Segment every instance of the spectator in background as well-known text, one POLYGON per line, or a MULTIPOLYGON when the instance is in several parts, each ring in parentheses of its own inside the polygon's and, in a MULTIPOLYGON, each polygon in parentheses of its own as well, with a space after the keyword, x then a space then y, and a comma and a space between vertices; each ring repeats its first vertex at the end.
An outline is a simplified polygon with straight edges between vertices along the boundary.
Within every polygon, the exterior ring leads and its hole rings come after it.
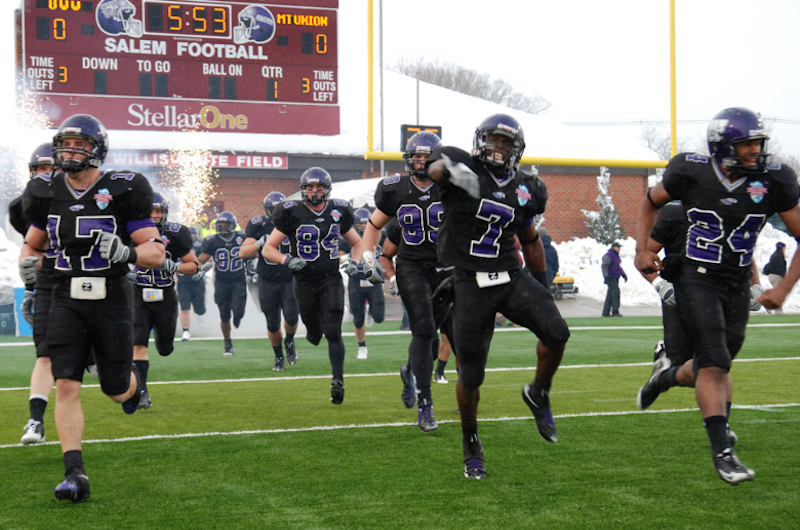
POLYGON ((551 287, 555 277, 559 270, 559 259, 557 250, 552 245, 552 239, 545 228, 539 228, 538 231, 544 247, 545 256, 547 271, 548 283, 551 287))
POLYGON ((603 308, 602 317, 608 317, 610 316, 619 317, 623 316, 619 313, 620 300, 619 279, 621 276, 627 282, 628 278, 621 266, 621 260, 619 255, 619 251, 621 247, 620 243, 614 242, 611 247, 602 259, 601 265, 604 282, 608 288, 603 308))
MULTIPOLYGON (((786 245, 782 242, 778 242, 776 245, 776 249, 771 256, 768 263, 764 267, 762 272, 766 275, 773 287, 778 287, 786 273, 787 267, 785 256, 785 249, 786 245)), ((783 313, 782 308, 779 308, 774 312, 779 313, 783 313)))

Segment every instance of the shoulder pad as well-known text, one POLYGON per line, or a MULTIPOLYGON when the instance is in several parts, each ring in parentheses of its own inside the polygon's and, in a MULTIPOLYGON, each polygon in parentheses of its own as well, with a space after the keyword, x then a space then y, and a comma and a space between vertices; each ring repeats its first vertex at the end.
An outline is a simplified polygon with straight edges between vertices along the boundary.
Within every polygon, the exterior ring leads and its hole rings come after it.
POLYGON ((288 200, 281 203, 285 209, 288 209, 297 206, 298 202, 293 200, 290 201, 288 200))
POLYGON ((265 221, 264 216, 255 216, 250 219, 250 223, 254 224, 259 224, 265 221))
POLYGON ((333 199, 333 204, 336 206, 341 206, 339 207, 347 206, 349 205, 348 201, 343 199, 333 199))
POLYGON ((390 176, 389 176, 385 178, 382 182, 383 185, 391 185, 400 182, 402 175, 398 174, 390 176))
POLYGON ((49 197, 51 190, 51 182, 52 178, 50 175, 46 175, 46 179, 43 175, 38 175, 27 182, 26 191, 34 197, 49 197))
POLYGON ((708 164, 711 159, 707 156, 695 153, 684 153, 684 161, 689 162, 703 164, 708 164))
POLYGON ((782 168, 782 164, 779 162, 772 162, 767 165, 767 169, 770 170, 779 170, 782 168))
POLYGON ((182 225, 178 223, 169 223, 165 225, 164 231, 167 232, 172 232, 177 233, 181 230, 182 225))

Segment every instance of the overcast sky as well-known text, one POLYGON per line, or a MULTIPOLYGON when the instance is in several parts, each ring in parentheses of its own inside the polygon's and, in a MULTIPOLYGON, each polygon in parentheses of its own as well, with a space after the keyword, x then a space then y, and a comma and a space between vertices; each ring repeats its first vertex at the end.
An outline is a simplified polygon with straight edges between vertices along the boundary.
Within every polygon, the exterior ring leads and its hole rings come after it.
MULTIPOLYGON (((460 0, 375 0, 376 14, 382 4, 384 62, 388 66, 401 57, 451 61, 510 81, 517 91, 541 95, 553 104, 547 114, 561 122, 634 122, 670 119, 669 78, 669 0, 573 0, 569 1, 513 0, 502 2, 460 0)), ((677 91, 678 119, 682 124, 678 135, 702 135, 708 120, 718 111, 729 106, 744 106, 777 120, 772 133, 783 151, 800 156, 800 98, 796 93, 800 83, 800 34, 795 26, 800 20, 800 2, 789 0, 725 0, 676 0, 677 48, 677 91)), ((0 76, 0 110, 13 105, 13 12, 21 0, 1 0, 0 13, 0 68, 10 75, 0 76)), ((340 0, 340 17, 366 6, 366 0, 340 0)), ((7 127, 0 130, 0 140, 7 144, 15 133, 7 127)), ((598 126, 598 135, 613 135, 619 126, 598 126)), ((339 56, 340 69, 347 67, 348 56, 339 56)), ((340 19, 340 31, 347 25, 340 19)))

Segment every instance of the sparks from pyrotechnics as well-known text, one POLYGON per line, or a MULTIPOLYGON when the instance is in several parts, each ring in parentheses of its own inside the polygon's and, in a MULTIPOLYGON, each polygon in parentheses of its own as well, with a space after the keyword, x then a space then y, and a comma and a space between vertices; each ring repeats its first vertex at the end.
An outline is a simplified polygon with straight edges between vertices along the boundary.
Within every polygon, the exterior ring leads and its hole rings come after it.
POLYGON ((162 169, 162 174, 165 183, 173 188, 180 204, 179 209, 182 213, 182 222, 188 225, 192 224, 199 216, 204 208, 215 195, 212 180, 218 177, 218 171, 210 166, 211 156, 211 150, 197 148, 190 149, 170 149, 169 154, 169 165, 162 169))

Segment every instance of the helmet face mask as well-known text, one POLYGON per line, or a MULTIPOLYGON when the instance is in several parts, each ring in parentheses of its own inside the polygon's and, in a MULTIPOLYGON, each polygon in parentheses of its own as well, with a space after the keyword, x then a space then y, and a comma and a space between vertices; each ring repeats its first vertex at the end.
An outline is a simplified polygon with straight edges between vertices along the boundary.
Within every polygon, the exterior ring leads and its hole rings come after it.
POLYGON ((441 138, 434 133, 427 131, 420 131, 412 136, 407 143, 406 150, 403 156, 406 162, 406 167, 409 174, 421 180, 428 180, 430 179, 425 168, 425 161, 429 158, 431 154, 442 146, 441 138), (417 155, 415 159, 414 155, 417 155))
MULTIPOLYGON (((84 114, 68 117, 61 125, 53 139, 52 150, 54 166, 68 173, 80 172, 92 167, 99 168, 103 163, 108 151, 108 136, 105 128, 101 122, 92 116, 84 114), (82 141, 82 146, 75 145, 67 146, 62 145, 66 139, 78 139, 82 141), (65 158, 65 153, 69 153, 73 156, 65 158), (76 154, 80 158, 75 158, 76 154)), ((69 144, 76 144, 70 140, 69 144)))
POLYGON ((32 155, 28 165, 30 173, 30 177, 33 178, 36 174, 44 172, 52 173, 54 163, 52 153, 53 148, 52 143, 44 143, 35 149, 32 155), (42 168, 46 171, 37 171, 42 168))
POLYGON ((320 167, 312 167, 305 171, 300 178, 300 188, 303 201, 313 206, 317 206, 326 202, 329 198, 332 187, 332 181, 328 172, 324 169, 320 167), (316 185, 321 186, 322 190, 317 190, 307 189, 312 186, 317 187, 316 185))
POLYGON ((161 218, 157 221, 154 219, 155 224, 159 230, 163 230, 163 229, 167 223, 169 207, 168 201, 166 199, 163 195, 157 192, 154 192, 152 209, 155 213, 157 211, 161 213, 161 218))
POLYGON ((216 229, 219 234, 225 236, 232 234, 234 232, 237 225, 237 220, 234 214, 228 211, 223 211, 218 215, 216 222, 216 229))
POLYGON ((504 114, 495 114, 485 119, 476 129, 473 144, 472 156, 477 158, 496 175, 504 176, 511 172, 516 171, 525 148, 524 133, 518 121, 512 117, 504 114), (503 137, 508 141, 502 141, 503 137))
POLYGON ((759 116, 748 109, 740 107, 732 107, 719 112, 710 122, 707 132, 709 152, 720 166, 729 170, 735 170, 743 174, 759 174, 766 172, 767 159, 770 155, 766 151, 766 145, 769 138, 759 116), (760 151, 756 154, 747 154, 741 157, 736 145, 753 141, 760 142, 760 151))
POLYGON ((285 200, 285 195, 279 192, 275 191, 270 193, 264 198, 263 203, 266 218, 271 220, 273 210, 275 205, 285 200))

